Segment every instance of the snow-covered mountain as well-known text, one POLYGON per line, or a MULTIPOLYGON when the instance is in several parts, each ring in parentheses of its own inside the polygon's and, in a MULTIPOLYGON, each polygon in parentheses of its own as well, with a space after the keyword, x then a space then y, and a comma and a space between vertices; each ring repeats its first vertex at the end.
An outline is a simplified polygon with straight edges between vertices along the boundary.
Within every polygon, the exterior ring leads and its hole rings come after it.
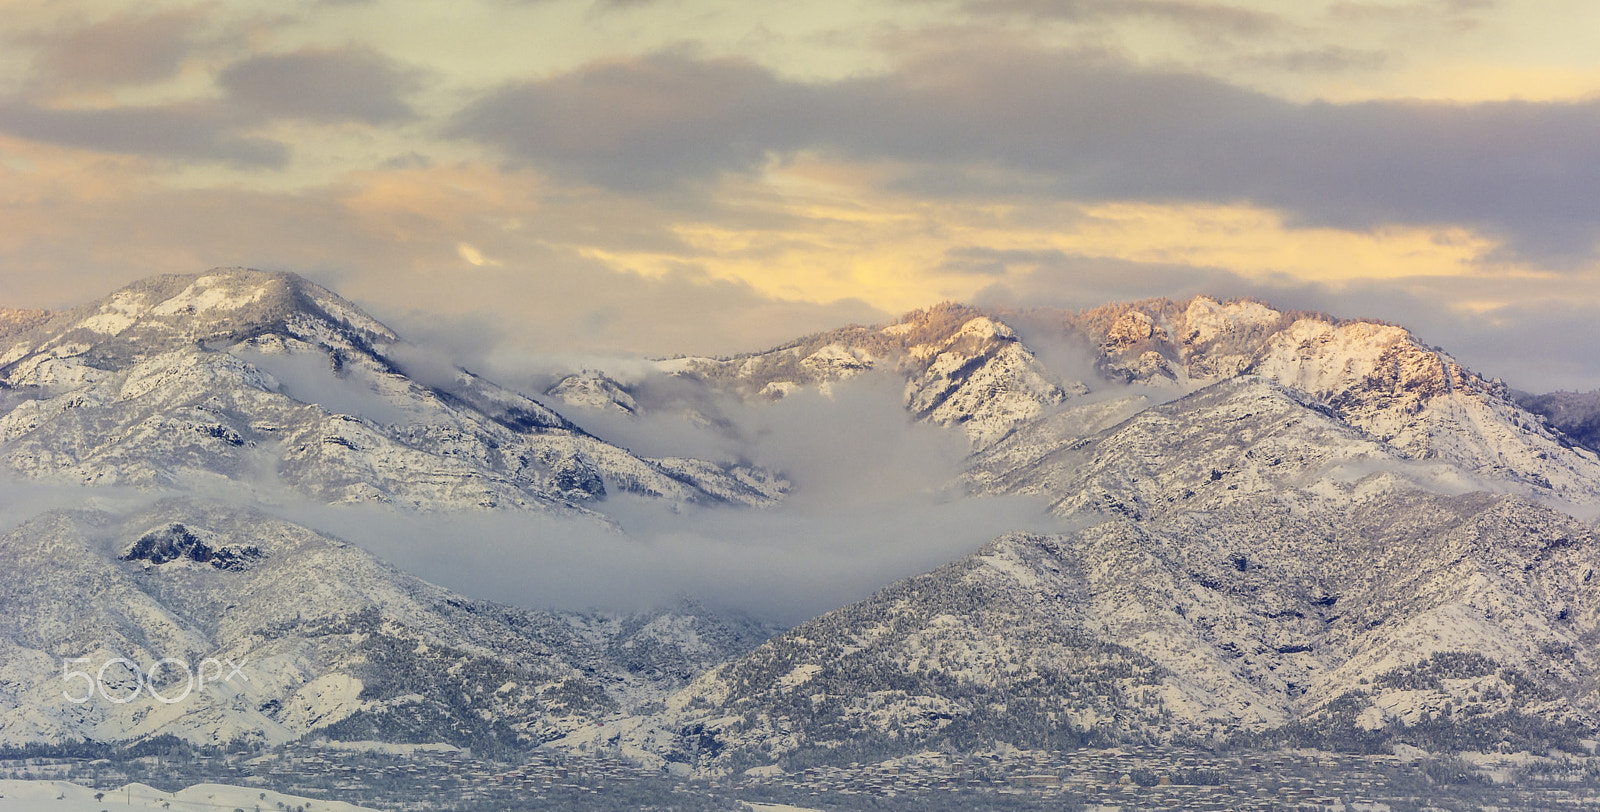
MULTIPOLYGON (((963 430, 984 466, 1001 455, 1019 459, 1069 442, 1156 404, 1238 376, 1270 379, 1332 410, 1342 422, 1409 459, 1442 461, 1533 493, 1577 501, 1600 499, 1600 459, 1541 413, 1528 410, 1501 381, 1483 378, 1399 326, 1370 320, 1341 320, 1321 314, 1278 310, 1251 300, 1220 301, 1202 296, 1183 302, 1157 300, 1111 305, 1080 313, 1050 310, 992 311, 949 304, 909 313, 888 327, 850 327, 813 336, 773 350, 725 359, 679 358, 656 363, 663 374, 745 402, 775 399, 807 387, 824 390, 868 372, 898 376, 904 383, 903 402, 913 419, 963 430), (1078 349, 1084 356, 1064 371, 1043 362, 1029 339, 1078 349)), ((629 414, 657 409, 647 395, 593 370, 562 380, 550 393, 587 392, 565 401, 577 408, 614 408, 625 400, 629 414)), ((1580 433, 1590 412, 1582 395, 1563 399, 1564 425, 1580 433)), ((1556 404, 1558 395, 1523 402, 1556 404)))
MULTIPOLYGON (((1534 750, 1577 747, 1600 729, 1600 550, 1592 517, 1600 501, 1600 458, 1582 439, 1583 405, 1519 399, 1396 325, 1283 311, 1255 301, 1149 300, 1076 313, 934 306, 880 327, 851 326, 737 358, 674 358, 624 372, 586 369, 542 387, 542 398, 590 425, 665 426, 677 418, 740 449, 738 414, 807 390, 831 397, 865 379, 892 381, 908 421, 945 427, 969 443, 956 483, 967 497, 1039 496, 1057 529, 1005 534, 970 554, 760 643, 772 629, 723 619, 693 604, 635 615, 539 611, 470 601, 408 575, 290 516, 297 499, 389 510, 540 512, 603 520, 609 494, 633 493, 674 506, 772 507, 789 488, 780 471, 689 458, 644 458, 592 435, 547 405, 463 371, 419 363, 391 331, 333 294, 296 276, 233 270, 144 281, 71 313, 0 313, 0 459, 13 475, 81 491, 87 505, 33 516, 0 542, 0 741, 133 738, 167 731, 195 740, 283 741, 311 732, 356 739, 545 742, 713 771, 934 747, 1061 746, 1129 741, 1534 750), (63 658, 248 661, 251 683, 211 685, 187 702, 74 703, 62 696, 63 658)), ((110 668, 112 697, 135 687, 110 668)))
POLYGON ((766 472, 742 467, 725 468, 687 459, 643 459, 588 434, 543 404, 455 368, 424 381, 407 373, 399 337, 350 303, 297 276, 227 268, 196 276, 163 276, 135 283, 101 300, 0 337, 0 461, 13 472, 47 482, 144 487, 192 487, 222 478, 267 492, 277 488, 331 503, 389 503, 423 510, 497 507, 575 514, 610 493, 623 492, 679 502, 769 505, 781 498, 786 483, 766 472))
MULTIPOLYGON (((0 325, 0 464, 34 493, 79 493, 90 507, 35 515, 0 540, 0 742, 127 739, 167 733, 198 741, 285 741, 312 731, 361 738, 462 741, 481 736, 527 745, 661 697, 717 662, 759 641, 762 629, 732 626, 694 607, 639 616, 536 612, 473 602, 412 577, 325 533, 273 516, 310 500, 388 510, 537 512, 607 523, 597 507, 619 492, 679 505, 769 506, 781 498, 787 484, 765 471, 680 458, 644 459, 594 437, 543 404, 461 370, 414 363, 396 334, 336 295, 297 276, 232 269, 144 280, 72 312, 22 313, 0 325), (145 695, 127 703, 67 700, 63 661, 84 658, 96 668, 120 656, 146 668, 170 656, 197 668, 202 660, 248 662, 247 683, 211 685, 172 705, 145 695)), ((134 671, 115 663, 106 674, 116 698, 133 689, 134 671)), ((4 500, 14 515, 27 506, 4 500)))
MULTIPOLYGON (((773 350, 729 358, 685 357, 657 362, 656 368, 662 373, 743 402, 771 401, 808 387, 828 392, 836 385, 872 371, 904 378, 903 403, 916 419, 962 430, 976 449, 988 446, 1019 426, 1088 389, 1081 381, 1061 381, 1041 364, 1010 327, 971 308, 949 305, 913 313, 896 323, 882 328, 850 327, 810 337, 773 350)), ((625 403, 627 412, 662 409, 646 397, 644 403, 618 381, 588 371, 562 379, 547 394, 575 407, 608 409, 625 403)), ((681 389, 673 388, 674 399, 665 407, 699 425, 714 426, 723 422, 715 407, 695 398, 686 407, 681 389)))
POLYGON ((963 427, 974 446, 961 479, 970 493, 1044 496, 1070 533, 1008 535, 962 560, 802 625, 739 660, 714 669, 668 701, 664 713, 606 727, 622 749, 649 750, 717 772, 832 751, 838 760, 931 747, 973 747, 999 740, 1027 747, 1103 742, 1284 742, 1373 750, 1404 742, 1434 749, 1576 747, 1600 726, 1596 531, 1585 519, 1600 502, 1600 458, 1516 402, 1503 384, 1483 378, 1394 325, 1278 311, 1260 303, 1199 298, 1186 302, 1151 301, 1082 312, 983 312, 952 305, 912 314, 887 328, 848 328, 752 357, 663 361, 667 372, 749 400, 833 385, 872 370, 902 375, 908 418, 963 427), (1023 335, 1085 348, 1086 381, 1054 374, 1023 335), (932 410, 921 394, 946 392, 932 410))
POLYGON ((1412 458, 1446 461, 1499 480, 1508 480, 1572 499, 1594 500, 1600 468, 1593 453, 1582 453, 1543 420, 1519 406, 1504 383, 1479 376, 1442 351, 1424 345, 1402 326, 1362 320, 1341 321, 1319 314, 1285 313, 1253 301, 1220 302, 1201 296, 1182 304, 1161 300, 1105 308, 1079 318, 1079 327, 1099 343, 1099 365, 1111 374, 1186 391, 1233 376, 1249 374, 1269 378, 1327 404, 1344 421, 1412 458))
POLYGON ((683 748, 673 755, 716 770, 761 765, 809 749, 838 749, 840 758, 934 747, 970 748, 997 740, 1034 748, 1131 741, 1165 743, 1280 741, 1370 750, 1404 742, 1431 748, 1575 748, 1600 725, 1596 639, 1600 639, 1600 540, 1592 526, 1503 486, 1497 494, 1456 463, 1419 462, 1349 425, 1332 409, 1271 381, 1246 375, 1223 381, 1073 442, 1039 465, 1009 472, 1005 486, 1047 493, 1072 532, 1006 535, 967 559, 887 588, 872 599, 822 616, 709 673, 672 699, 652 730, 676 730, 683 748))
POLYGON ((712 665, 761 641, 764 629, 727 622, 695 605, 641 615, 550 613, 471 601, 397 570, 356 547, 294 523, 230 505, 190 499, 164 499, 135 510, 84 509, 47 512, 0 537, 0 607, 0 742, 129 740, 167 733, 200 743, 283 742, 314 732, 344 739, 530 745, 659 700, 712 665), (139 691, 140 678, 129 663, 154 676, 155 694, 139 691))

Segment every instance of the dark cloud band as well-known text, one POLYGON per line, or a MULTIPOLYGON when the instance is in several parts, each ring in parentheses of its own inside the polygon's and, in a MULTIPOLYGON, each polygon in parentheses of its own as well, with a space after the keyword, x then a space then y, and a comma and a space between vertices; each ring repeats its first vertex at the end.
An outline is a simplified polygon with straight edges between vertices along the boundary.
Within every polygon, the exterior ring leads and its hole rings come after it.
POLYGON ((279 142, 238 133, 239 117, 214 104, 183 105, 164 107, 127 107, 87 110, 50 109, 22 102, 0 103, 0 132, 33 140, 114 153, 142 155, 171 159, 213 161, 244 165, 278 167, 288 161, 288 148, 279 142))
POLYGON ((309 50, 252 57, 226 68, 217 79, 233 99, 269 115, 330 122, 347 121, 381 124, 415 119, 416 115, 403 96, 417 88, 418 76, 413 72, 366 48, 333 50, 309 50))
POLYGON ((1139 69, 1090 55, 1056 52, 954 51, 922 56, 887 75, 815 85, 791 81, 750 62, 666 54, 605 64, 497 89, 466 108, 454 123, 454 134, 493 144, 521 159, 615 189, 655 189, 759 168, 770 158, 808 148, 855 159, 891 159, 922 167, 925 175, 905 181, 923 194, 940 189, 939 179, 978 163, 1008 168, 1029 177, 1029 194, 1042 182, 1053 196, 1077 201, 1247 202, 1279 209, 1298 223, 1364 229, 1390 224, 1467 226, 1504 239, 1514 253, 1556 263, 1590 258, 1600 229, 1591 212, 1600 211, 1600 101, 1451 104, 1391 100, 1353 104, 1294 103, 1202 76, 1139 69))

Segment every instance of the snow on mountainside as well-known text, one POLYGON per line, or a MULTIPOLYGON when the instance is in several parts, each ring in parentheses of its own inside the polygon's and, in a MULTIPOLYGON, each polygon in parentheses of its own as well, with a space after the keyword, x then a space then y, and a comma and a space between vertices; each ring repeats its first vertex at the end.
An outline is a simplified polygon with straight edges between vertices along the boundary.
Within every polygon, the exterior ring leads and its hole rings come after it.
POLYGON ((423 382, 408 376, 394 355, 399 338, 349 303, 298 276, 232 269, 195 276, 161 276, 131 285, 102 300, 0 339, 0 459, 13 471, 50 482, 149 487, 189 486, 221 478, 292 491, 332 503, 381 502, 422 509, 497 507, 575 513, 611 492, 628 492, 671 501, 768 505, 781 498, 785 483, 766 472, 676 460, 644 460, 584 432, 544 405, 458 369, 449 380, 423 382))
POLYGON ((620 383, 600 372, 593 370, 585 370, 579 374, 566 377, 547 390, 546 395, 559 400, 568 405, 589 409, 612 410, 629 415, 637 414, 638 403, 620 383))
MULTIPOLYGON (((657 363, 661 372, 746 401, 778 398, 804 387, 824 389, 867 372, 898 375, 904 380, 904 404, 913 418, 963 430, 976 452, 986 452, 1018 432, 1032 434, 1037 445, 1073 439, 1060 433, 1067 423, 1091 415, 1127 417, 1155 403, 1243 374, 1268 378, 1330 406, 1344 421, 1410 458, 1447 461, 1496 480, 1508 480, 1527 490, 1581 503, 1600 496, 1600 458, 1517 403, 1504 383, 1485 379, 1396 325, 1280 310, 1254 301, 1220 301, 1202 296, 1183 302, 1155 300, 1106 306, 1080 313, 1048 310, 990 311, 950 304, 910 313, 885 328, 851 327, 813 336, 770 351, 726 359, 682 358, 657 363), (1085 372, 1064 376, 1042 363, 1026 337, 1086 347, 1085 372), (1058 420, 1064 410, 1077 416, 1058 420)), ((651 411, 652 404, 610 378, 590 373, 568 378, 552 390, 591 392, 583 402, 627 403, 631 411, 651 411)))
POLYGON ((1437 749, 1577 747, 1600 724, 1600 586, 1600 540, 1591 526, 1520 496, 1485 492, 1479 474, 1442 461, 1420 462, 1347 424, 1335 410, 1278 384, 1248 376, 1227 380, 1092 434, 1026 467, 988 470, 990 486, 1045 492, 1073 531, 1061 535, 1007 535, 967 559, 889 587, 867 601, 824 615, 709 673, 672 699, 641 741, 674 731, 678 757, 711 771, 742 769, 821 747, 842 759, 944 746, 963 748, 997 740, 1034 748, 1127 741, 1200 744, 1225 739, 1377 750, 1401 742, 1437 749))
POLYGON ((553 614, 470 601, 389 567, 358 548, 298 525, 231 506, 172 498, 130 514, 93 510, 57 511, 32 519, 0 539, 0 606, 0 744, 69 740, 120 741, 165 734, 212 745, 237 740, 278 743, 315 731, 341 739, 454 743, 479 747, 539 743, 664 696, 716 662, 748 649, 764 637, 759 630, 725 623, 696 605, 640 616, 553 614), (167 657, 182 661, 159 668, 155 688, 170 704, 138 690, 138 676, 119 657, 147 671, 167 657), (78 704, 63 694, 92 697, 78 704), (66 670, 94 676, 65 678, 66 670))
POLYGON ((1107 413, 1102 399, 1122 399, 1115 411, 1126 417, 1149 405, 1151 395, 1177 396, 1242 374, 1265 377, 1328 405, 1347 423, 1410 458, 1445 461, 1496 480, 1508 480, 1529 491, 1581 502, 1600 498, 1600 455, 1574 444, 1515 401, 1505 384, 1478 376, 1441 351, 1423 345, 1403 327, 1365 320, 1342 321, 1321 314, 1281 311, 1251 300, 1224 302, 1200 296, 1185 302, 1158 300, 1110 306, 1077 314, 1054 311, 989 312, 949 305, 912 313, 885 329, 854 328, 809 339, 787 349, 721 362, 690 359, 668 362, 674 370, 741 391, 822 384, 857 373, 803 363, 829 347, 844 347, 865 365, 891 366, 906 377, 906 406, 914 417, 963 428, 981 453, 1016 432, 1033 433, 1036 442, 1061 440, 1060 423, 1045 429, 1039 424, 1062 410, 1107 413), (1061 381, 1042 364, 1007 320, 1030 326, 1026 334, 1091 346, 1098 375, 1083 381, 1061 381))
MULTIPOLYGON (((813 336, 770 351, 722 359, 687 357, 657 362, 659 371, 745 401, 777 400, 802 388, 814 387, 828 393, 837 384, 873 371, 904 377, 903 403, 916 419, 961 429, 976 449, 986 447, 1016 428, 1088 389, 1079 381, 1061 381, 1044 367, 1010 327, 974 309, 957 305, 943 305, 910 314, 895 324, 880 328, 853 326, 813 336)), ((564 379, 548 392, 578 406, 606 402, 587 392, 596 391, 592 372, 564 379)), ((677 409, 700 425, 716 425, 715 410, 677 409)), ((612 380, 603 397, 616 404, 618 395, 632 394, 612 380)), ((632 409, 649 407, 629 400, 632 409)))
POLYGON ((972 748, 998 740, 1042 748, 1117 741, 1283 743, 1372 751, 1403 743, 1434 750, 1579 748, 1600 724, 1600 598, 1592 572, 1600 563, 1595 529, 1561 511, 1600 504, 1600 459, 1515 402, 1504 384, 1482 378, 1398 326, 1276 310, 1259 302, 1199 299, 1114 305, 1088 312, 985 312, 952 306, 916 313, 887 328, 848 328, 765 353, 722 361, 663 361, 664 370, 749 399, 828 385, 871 370, 903 375, 910 416, 965 428, 974 446, 962 480, 971 493, 1044 495, 1071 533, 1005 536, 968 559, 889 587, 870 600, 829 613, 704 676, 668 701, 665 712, 563 740, 687 762, 712 773, 797 760, 859 760, 928 747, 972 748), (1059 381, 1026 345, 1023 335, 1086 345, 1095 374, 1052 391, 1026 380, 1059 381), (961 398, 962 376, 980 385, 961 398), (943 395, 932 409, 921 392, 943 395))
POLYGON ((1493 478, 1511 481, 1567 499, 1588 501, 1600 494, 1600 457, 1586 449, 1575 449, 1537 417, 1518 406, 1503 383, 1483 379, 1441 351, 1424 346, 1403 327, 1368 321, 1340 321, 1318 314, 1287 313, 1250 301, 1223 303, 1200 296, 1184 304, 1161 300, 1108 307, 1082 315, 1075 326, 1099 344, 1099 365, 1109 374, 1130 381, 1175 387, 1184 392, 1235 375, 1250 374, 1269 378, 1329 404, 1343 420, 1413 458, 1444 460, 1493 478))
POLYGON ((672 728, 699 751, 701 768, 739 768, 810 749, 900 753, 931 747, 970 749, 996 740, 1033 748, 1136 741, 1169 744, 1276 741, 1335 748, 1379 749, 1399 742, 1439 749, 1579 747, 1596 727, 1595 596, 1580 582, 1598 563, 1592 534, 1573 521, 1514 501, 1398 498, 1369 505, 1403 515, 1380 534, 1353 521, 1338 535, 1286 514, 1234 514, 1223 521, 1150 531, 1125 520, 1107 522, 1069 536, 1005 536, 969 559, 895 585, 868 601, 827 614, 708 674, 669 702, 672 728), (1496 549, 1507 530, 1523 535, 1515 550, 1496 549), (1320 532, 1305 543, 1292 540, 1309 530, 1320 532))

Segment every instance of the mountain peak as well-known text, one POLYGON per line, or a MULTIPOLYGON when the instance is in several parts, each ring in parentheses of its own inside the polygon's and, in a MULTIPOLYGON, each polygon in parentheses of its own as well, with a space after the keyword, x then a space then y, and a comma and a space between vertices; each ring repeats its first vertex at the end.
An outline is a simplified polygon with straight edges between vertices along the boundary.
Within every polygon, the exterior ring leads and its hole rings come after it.
POLYGON ((0 333, 0 379, 13 386, 50 385, 70 366, 82 374, 68 374, 73 380, 94 375, 93 370, 120 370, 151 356, 192 345, 230 346, 274 332, 320 345, 370 350, 399 340, 391 330, 351 303, 297 274, 238 268, 218 268, 199 274, 166 274, 143 278, 85 306, 16 322, 27 326, 0 333))
POLYGON ((371 342, 388 343, 398 339, 391 330, 353 304, 298 274, 233 267, 212 269, 200 274, 153 276, 120 289, 106 299, 89 306, 97 310, 87 327, 118 336, 123 325, 131 326, 145 320, 168 320, 179 317, 190 326, 192 337, 203 340, 214 337, 239 340, 287 321, 309 318, 330 322, 371 342))

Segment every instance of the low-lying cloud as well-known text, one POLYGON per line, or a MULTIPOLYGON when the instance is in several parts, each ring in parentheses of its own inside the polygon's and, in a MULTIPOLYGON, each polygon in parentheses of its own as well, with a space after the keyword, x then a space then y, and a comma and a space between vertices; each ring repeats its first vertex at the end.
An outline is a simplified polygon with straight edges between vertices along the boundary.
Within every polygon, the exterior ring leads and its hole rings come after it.
POLYGON ((335 372, 332 357, 319 351, 265 353, 239 349, 236 355, 270 375, 278 382, 280 393, 305 403, 314 403, 333 413, 364 417, 381 424, 406 424, 418 419, 418 415, 381 394, 378 388, 386 383, 377 380, 361 366, 349 366, 335 372))
POLYGON ((831 398, 811 391, 766 406, 724 406, 721 427, 690 426, 675 414, 631 425, 632 434, 617 430, 629 419, 619 416, 602 430, 595 411, 567 409, 566 414, 590 430, 642 453, 652 452, 729 459, 736 457, 784 473, 794 484, 785 503, 768 511, 727 507, 679 507, 628 495, 615 495, 595 506, 616 523, 510 514, 407 515, 377 508, 292 507, 289 517, 332 532, 419 576, 472 596, 533 607, 636 609, 662 604, 683 596, 781 622, 796 622, 865 597, 894 580, 923 572, 972 552, 1005 531, 1053 528, 1042 501, 1025 498, 966 498, 951 486, 965 459, 966 439, 958 432, 910 422, 893 381, 868 379, 837 386, 831 398))
POLYGON ((635 610, 664 605, 684 595, 712 605, 783 623, 795 623, 868 596, 894 580, 924 572, 973 552, 998 534, 1017 529, 1047 529, 1053 525, 1039 502, 1014 497, 955 501, 917 495, 839 511, 781 509, 773 511, 697 508, 676 512, 627 497, 613 498, 603 507, 620 521, 621 532, 591 522, 501 514, 411 516, 379 510, 323 508, 296 511, 289 517, 333 533, 418 576, 472 597, 538 608, 635 610))

